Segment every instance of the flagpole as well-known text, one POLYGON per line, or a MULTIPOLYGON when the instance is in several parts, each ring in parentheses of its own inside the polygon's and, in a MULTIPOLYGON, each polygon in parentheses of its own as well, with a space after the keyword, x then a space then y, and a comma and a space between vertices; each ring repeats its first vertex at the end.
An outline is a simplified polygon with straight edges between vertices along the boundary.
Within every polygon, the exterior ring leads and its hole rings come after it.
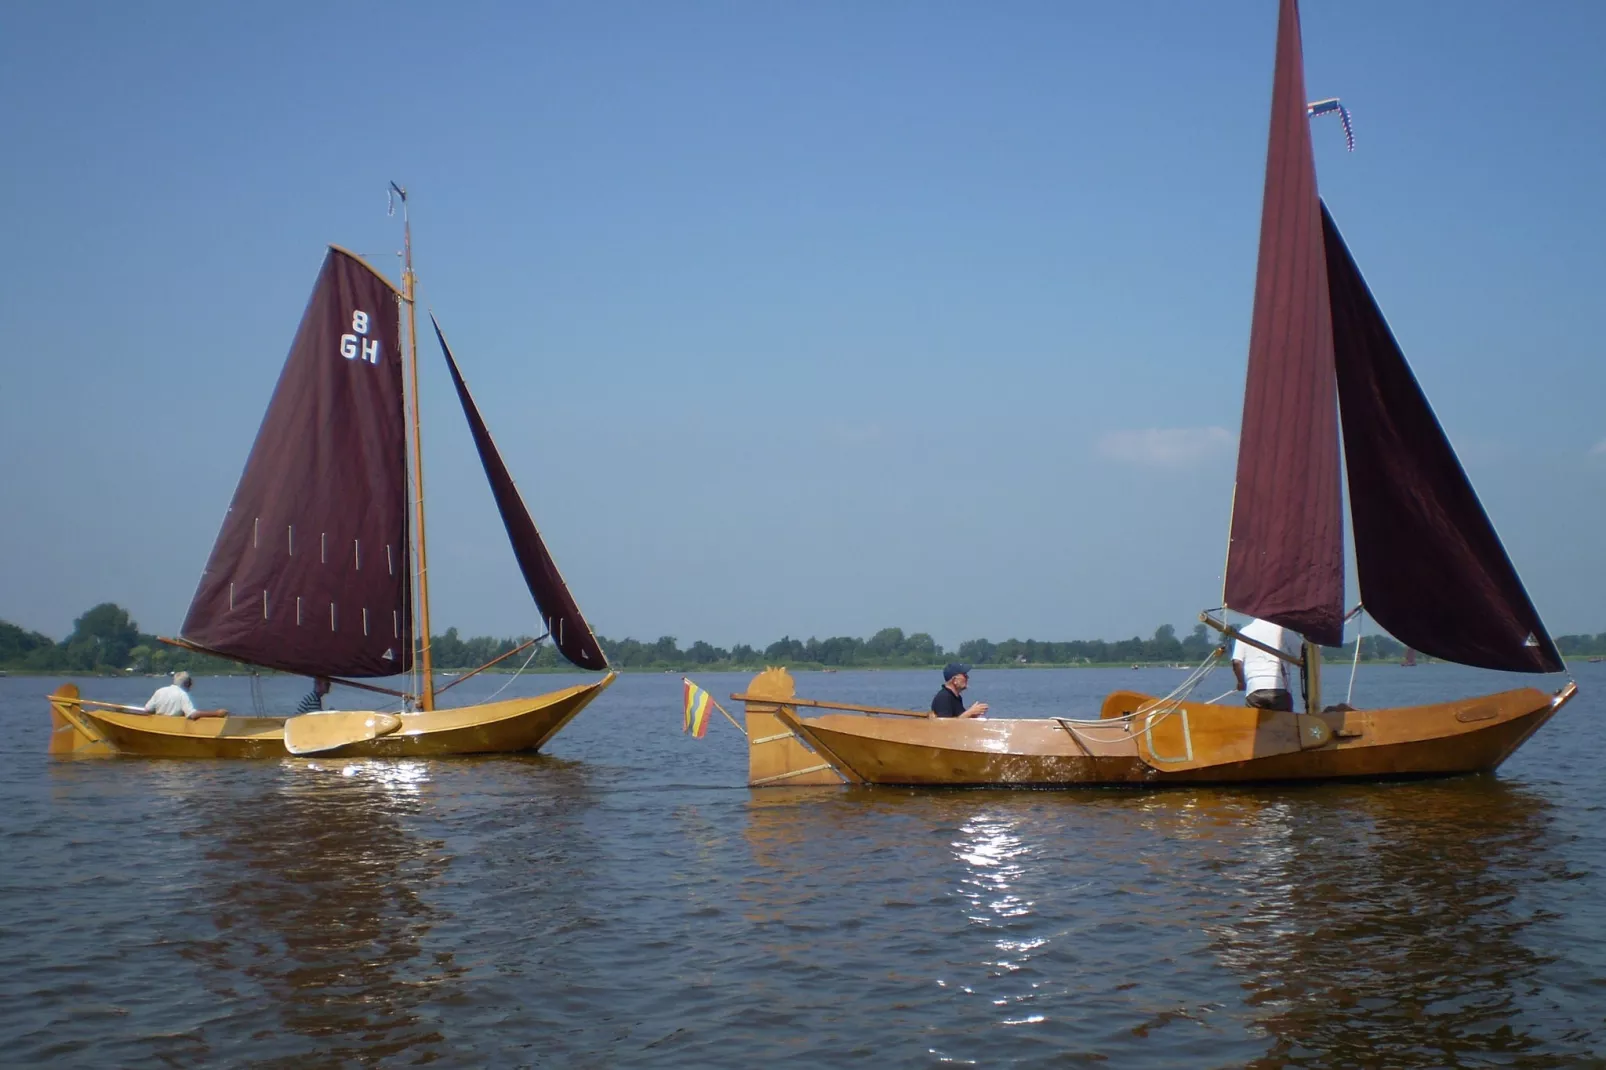
POLYGON ((748 733, 717 700, 713 698, 709 692, 711 700, 717 709, 746 737, 748 733))

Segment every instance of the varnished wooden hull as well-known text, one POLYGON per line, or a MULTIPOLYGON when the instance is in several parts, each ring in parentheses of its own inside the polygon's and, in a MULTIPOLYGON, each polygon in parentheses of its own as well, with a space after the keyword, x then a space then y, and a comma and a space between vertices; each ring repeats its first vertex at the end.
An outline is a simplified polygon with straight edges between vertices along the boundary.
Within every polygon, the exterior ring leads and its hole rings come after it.
MULTIPOLYGON (((164 758, 289 758, 284 739, 285 718, 228 717, 193 720, 95 709, 78 701, 77 688, 68 683, 51 696, 53 726, 50 753, 67 756, 130 756, 164 758)), ((536 751, 615 680, 612 672, 598 681, 541 695, 466 707, 400 714, 401 727, 393 733, 320 752, 319 758, 423 757, 536 751)))
POLYGON ((1130 692, 1111 695, 1097 723, 1053 719, 933 719, 840 713, 805 716, 781 694, 771 702, 748 701, 752 787, 843 782, 882 785, 1053 787, 1291 781, 1448 775, 1493 770, 1572 697, 1572 685, 1553 696, 1531 687, 1426 706, 1308 715, 1196 703, 1166 703, 1130 692))

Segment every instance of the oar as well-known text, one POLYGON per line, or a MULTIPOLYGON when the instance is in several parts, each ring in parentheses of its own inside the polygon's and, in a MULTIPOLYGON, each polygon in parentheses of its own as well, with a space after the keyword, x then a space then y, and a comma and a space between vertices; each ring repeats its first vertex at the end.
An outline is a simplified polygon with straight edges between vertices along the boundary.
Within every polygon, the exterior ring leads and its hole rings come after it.
POLYGON ((51 700, 81 706, 90 706, 122 712, 138 714, 147 714, 151 712, 141 706, 136 706, 107 702, 98 700, 77 698, 67 698, 62 696, 52 695, 51 700))
POLYGON ((285 721, 283 739, 288 752, 297 756, 322 753, 396 732, 403 724, 400 716, 388 713, 336 711, 324 713, 312 713, 291 717, 285 721))
POLYGON ((729 697, 738 701, 820 708, 925 719, 929 719, 931 715, 926 712, 894 708, 888 708, 803 699, 794 697, 781 699, 743 693, 734 693, 729 697))

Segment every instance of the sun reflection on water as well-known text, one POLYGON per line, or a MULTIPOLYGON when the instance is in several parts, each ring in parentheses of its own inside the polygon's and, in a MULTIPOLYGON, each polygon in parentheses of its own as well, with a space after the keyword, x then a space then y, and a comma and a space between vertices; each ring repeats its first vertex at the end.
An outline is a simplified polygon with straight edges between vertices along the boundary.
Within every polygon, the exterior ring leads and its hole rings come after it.
POLYGON ((302 767, 310 772, 330 773, 379 788, 395 797, 410 798, 418 796, 431 779, 429 764, 421 760, 391 759, 371 759, 355 761, 348 760, 328 763, 313 761, 306 762, 302 767))
POLYGON ((1029 890, 1040 846, 1022 837, 1018 818, 1010 814, 990 812, 973 815, 960 825, 958 838, 951 845, 954 858, 962 865, 956 890, 970 925, 990 932, 990 953, 984 952, 974 964, 986 973, 970 985, 955 981, 937 981, 940 987, 969 996, 984 994, 998 1015, 998 1024, 1012 1026, 1037 1025, 1047 1018, 1033 1009, 1044 982, 1033 960, 1044 954, 1052 941, 1049 936, 1023 931, 1037 915, 1037 902, 1029 890), (1000 991, 995 984, 1001 980, 1006 987, 1000 991))

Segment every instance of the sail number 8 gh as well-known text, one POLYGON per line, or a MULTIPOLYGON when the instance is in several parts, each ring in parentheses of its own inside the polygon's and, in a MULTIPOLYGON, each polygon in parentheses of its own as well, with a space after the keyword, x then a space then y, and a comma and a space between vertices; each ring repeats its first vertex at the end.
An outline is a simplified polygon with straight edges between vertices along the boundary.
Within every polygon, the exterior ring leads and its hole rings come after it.
POLYGON ((352 333, 342 334, 340 342, 340 351, 342 356, 349 360, 356 359, 359 355, 359 340, 361 360, 373 364, 378 364, 380 359, 380 343, 378 339, 367 338, 370 322, 369 314, 364 311, 358 310, 352 314, 352 333))

